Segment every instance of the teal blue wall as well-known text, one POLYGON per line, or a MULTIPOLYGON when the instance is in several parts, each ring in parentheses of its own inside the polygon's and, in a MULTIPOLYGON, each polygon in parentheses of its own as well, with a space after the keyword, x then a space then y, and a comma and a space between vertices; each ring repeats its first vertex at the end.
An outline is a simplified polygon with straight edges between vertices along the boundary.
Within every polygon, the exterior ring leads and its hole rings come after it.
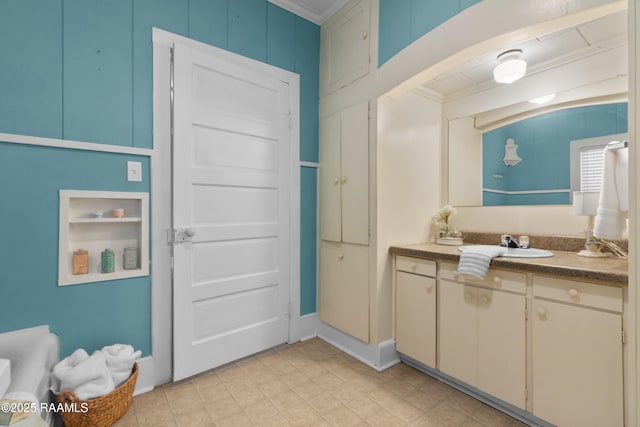
MULTIPOLYGON (((483 188, 510 191, 570 189, 570 141, 627 132, 627 103, 610 104, 572 108, 545 114, 508 125, 483 134, 483 188), (518 146, 517 154, 524 160, 514 166, 506 166, 503 161, 506 138, 513 138, 518 146), (502 175, 501 179, 494 177, 502 175)), ((558 193, 510 195, 492 193, 484 191, 483 196, 483 205, 517 205, 566 204, 570 203, 570 192, 558 193)))
POLYGON ((408 45, 463 10, 480 1, 479 0, 380 0, 379 21, 379 40, 378 67, 383 64, 408 45))
MULTIPOLYGON (((144 148, 152 148, 153 111, 152 106, 152 27, 156 27, 247 56, 301 74, 300 158, 305 161, 318 162, 318 120, 319 26, 263 0, 3 0, 0 4, 0 95, 0 132, 144 148)), ((81 346, 89 350, 118 341, 132 343, 146 354, 150 353, 150 278, 124 280, 57 288, 58 189, 85 189, 129 191, 149 191, 149 176, 139 185, 124 182, 127 156, 0 143, 3 205, 0 209, 0 223, 10 224, 11 244, 4 245, 0 263, 0 290, 4 308, 0 312, 0 332, 47 323, 60 335, 63 356, 81 346), (29 295, 29 304, 22 305, 24 295, 29 295)), ((314 312, 316 281, 315 203, 302 201, 301 220, 305 227, 301 243, 301 312, 314 312)), ((316 195, 315 169, 302 168, 301 201, 316 195)), ((149 171, 147 158, 140 157, 145 171, 149 171)))

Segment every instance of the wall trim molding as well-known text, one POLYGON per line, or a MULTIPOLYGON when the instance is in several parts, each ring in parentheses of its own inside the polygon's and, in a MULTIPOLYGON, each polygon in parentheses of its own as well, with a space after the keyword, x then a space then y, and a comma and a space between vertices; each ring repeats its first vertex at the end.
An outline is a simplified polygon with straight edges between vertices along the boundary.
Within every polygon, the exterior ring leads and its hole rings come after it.
POLYGON ((138 376, 134 393, 134 396, 137 395, 152 391, 155 386, 155 382, 154 361, 152 356, 147 356, 137 360, 138 366, 138 376))
POLYGON ((299 161, 301 167, 319 168, 319 162, 301 161, 299 161))
POLYGON ((153 150, 149 149, 98 143, 59 139, 53 138, 4 133, 0 133, 0 142, 29 145, 57 148, 91 151, 122 154, 128 154, 152 157, 153 150))
POLYGON ((500 190, 496 189, 484 188, 481 190, 484 192, 496 193, 500 194, 513 195, 536 194, 562 193, 570 193, 572 189, 563 189, 541 190, 532 190, 512 191, 500 190))
POLYGON ((318 337, 326 341, 337 348, 357 359, 363 363, 380 372, 393 366, 401 362, 396 352, 395 348, 396 342, 392 339, 381 342, 377 344, 369 344, 359 340, 319 320, 318 325, 318 337))

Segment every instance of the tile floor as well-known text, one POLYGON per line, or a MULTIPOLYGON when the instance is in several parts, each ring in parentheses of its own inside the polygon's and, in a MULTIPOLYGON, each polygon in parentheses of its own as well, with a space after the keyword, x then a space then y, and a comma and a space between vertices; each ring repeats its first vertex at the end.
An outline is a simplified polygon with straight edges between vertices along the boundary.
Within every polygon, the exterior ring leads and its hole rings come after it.
POLYGON ((140 426, 358 426, 411 426, 444 427, 523 426, 519 422, 444 384, 404 364, 400 364, 379 373, 320 339, 316 338, 305 342, 279 347, 179 382, 162 386, 151 392, 135 397, 128 413, 116 423, 117 427, 140 426))

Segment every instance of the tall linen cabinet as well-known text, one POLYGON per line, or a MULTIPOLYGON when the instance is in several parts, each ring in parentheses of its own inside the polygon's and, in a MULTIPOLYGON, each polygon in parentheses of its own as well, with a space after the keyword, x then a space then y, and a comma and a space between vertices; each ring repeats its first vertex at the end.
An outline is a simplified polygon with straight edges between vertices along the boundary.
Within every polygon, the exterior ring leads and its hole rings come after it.
POLYGON ((429 219, 440 205, 442 110, 441 102, 413 92, 397 97, 387 97, 378 93, 377 77, 377 0, 352 0, 321 27, 320 102, 319 226, 320 230, 318 311, 320 322, 319 335, 344 347, 362 360, 381 370, 397 361, 392 322, 392 269, 389 245, 422 241, 428 238, 429 219))

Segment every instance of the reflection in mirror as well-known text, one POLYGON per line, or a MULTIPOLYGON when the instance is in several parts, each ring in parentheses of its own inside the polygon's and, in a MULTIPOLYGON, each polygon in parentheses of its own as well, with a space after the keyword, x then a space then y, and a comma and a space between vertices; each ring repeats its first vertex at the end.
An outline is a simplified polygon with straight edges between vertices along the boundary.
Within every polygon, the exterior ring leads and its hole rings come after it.
POLYGON ((628 75, 626 11, 622 11, 549 34, 545 34, 517 45, 502 48, 520 48, 529 65, 526 77, 508 85, 491 82, 490 72, 500 51, 493 52, 448 72, 423 85, 426 90, 442 95, 444 117, 447 122, 449 170, 448 189, 449 203, 455 206, 567 204, 571 202, 570 155, 569 141, 627 132, 628 75), (555 98, 542 106, 532 104, 529 100, 555 92, 555 98))
POLYGON ((493 130, 482 135, 482 204, 486 206, 507 205, 532 205, 571 204, 570 149, 571 141, 627 132, 627 103, 616 103, 600 105, 580 107, 556 111, 510 124, 493 130), (510 162, 504 158, 515 148, 521 161, 510 162))

